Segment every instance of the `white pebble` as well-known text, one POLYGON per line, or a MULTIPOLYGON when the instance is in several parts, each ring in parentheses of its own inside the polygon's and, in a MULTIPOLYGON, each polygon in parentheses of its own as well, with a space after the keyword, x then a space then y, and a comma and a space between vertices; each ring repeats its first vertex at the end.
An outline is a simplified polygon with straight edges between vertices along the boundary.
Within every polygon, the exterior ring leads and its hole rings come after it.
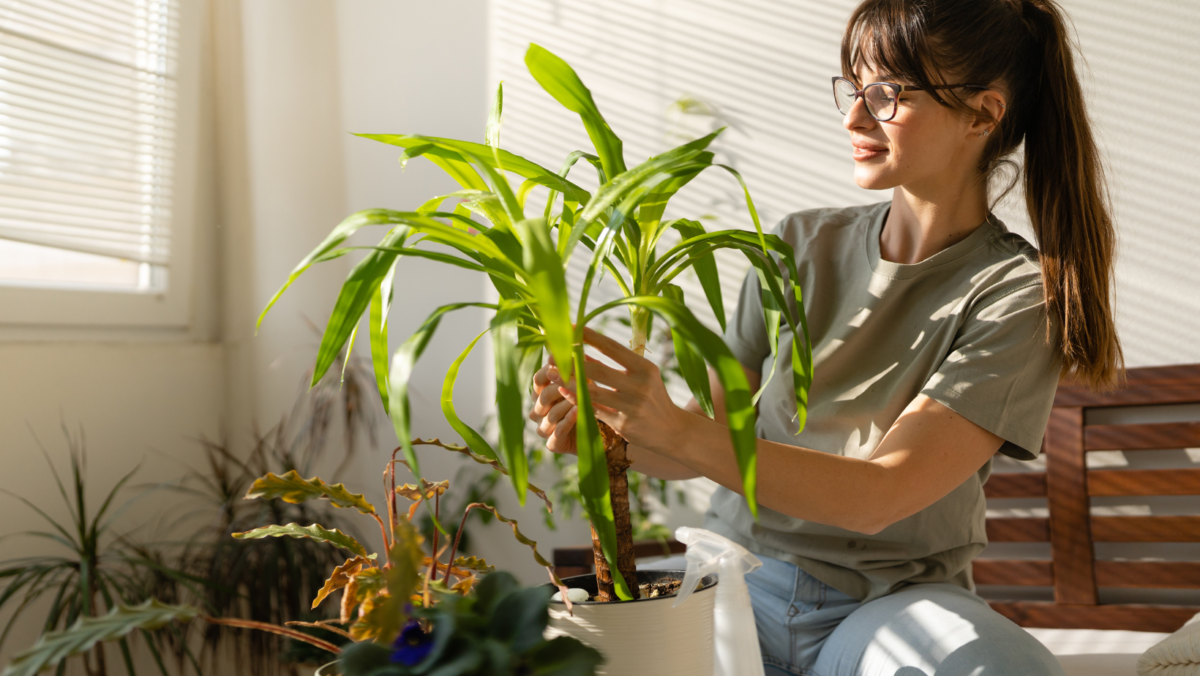
MULTIPOLYGON (((586 590, 576 588, 572 588, 567 590, 568 599, 573 603, 579 603, 588 601, 590 596, 586 590)), ((562 591, 557 592, 551 597, 551 601, 562 602, 562 591)))

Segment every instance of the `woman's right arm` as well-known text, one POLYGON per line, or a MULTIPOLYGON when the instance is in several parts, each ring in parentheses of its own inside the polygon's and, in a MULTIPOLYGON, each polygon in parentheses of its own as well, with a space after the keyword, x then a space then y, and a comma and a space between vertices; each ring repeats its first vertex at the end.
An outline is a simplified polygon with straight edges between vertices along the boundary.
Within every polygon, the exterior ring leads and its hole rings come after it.
MULTIPOLYGON (((576 454, 574 427, 576 420, 576 410, 558 389, 564 385, 557 370, 552 364, 547 364, 535 374, 533 384, 536 401, 528 417, 538 424, 537 433, 546 440, 547 449, 557 453, 576 454)), ((697 478, 701 474, 671 459, 643 448, 630 444, 627 450, 633 469, 647 475, 664 480, 679 480, 697 478)), ((726 424, 724 393, 716 374, 710 369, 708 373, 716 423, 726 424)), ((761 374, 742 367, 752 391, 757 391, 761 383, 761 374)), ((705 416, 694 398, 682 409, 697 416, 705 416)))

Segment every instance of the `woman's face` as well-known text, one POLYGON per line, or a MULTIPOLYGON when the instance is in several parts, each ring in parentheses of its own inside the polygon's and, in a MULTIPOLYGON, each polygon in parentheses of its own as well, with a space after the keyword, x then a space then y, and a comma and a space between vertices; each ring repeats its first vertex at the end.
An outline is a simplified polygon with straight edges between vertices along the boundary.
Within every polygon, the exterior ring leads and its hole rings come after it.
MULTIPOLYGON (((979 159, 984 139, 976 136, 969 119, 939 103, 926 91, 906 92, 901 93, 895 117, 885 122, 877 121, 868 111, 862 98, 858 99, 844 118, 844 127, 850 132, 855 168, 854 176, 856 184, 863 189, 882 190, 904 185, 919 191, 921 186, 953 185, 979 159)), ((860 66, 856 72, 857 86, 882 81, 904 84, 915 84, 890 78, 868 66, 860 66)))

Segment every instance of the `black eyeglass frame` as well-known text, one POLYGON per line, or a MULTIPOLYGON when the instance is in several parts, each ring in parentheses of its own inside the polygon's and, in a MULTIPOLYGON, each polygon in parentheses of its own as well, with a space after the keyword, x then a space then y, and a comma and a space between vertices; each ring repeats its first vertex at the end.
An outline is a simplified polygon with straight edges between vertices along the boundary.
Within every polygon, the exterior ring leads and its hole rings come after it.
MULTIPOLYGON (((891 114, 886 117, 880 117, 873 112, 870 107, 865 105, 868 112, 878 121, 891 121, 897 113, 900 94, 910 91, 927 91, 924 87, 887 82, 875 82, 864 85, 862 89, 858 89, 854 82, 842 76, 832 76, 832 85, 836 107, 843 115, 847 115, 849 111, 842 111, 838 101, 837 85, 839 80, 847 82, 854 90, 854 99, 850 106, 860 98, 866 100, 865 93, 867 89, 873 86, 884 86, 893 88, 894 92, 891 114)), ((945 85, 935 85, 929 88, 934 90, 941 89, 966 88, 982 90, 989 90, 988 86, 971 84, 949 84, 945 85)), ((941 98, 934 94, 935 98, 944 103, 941 98)))

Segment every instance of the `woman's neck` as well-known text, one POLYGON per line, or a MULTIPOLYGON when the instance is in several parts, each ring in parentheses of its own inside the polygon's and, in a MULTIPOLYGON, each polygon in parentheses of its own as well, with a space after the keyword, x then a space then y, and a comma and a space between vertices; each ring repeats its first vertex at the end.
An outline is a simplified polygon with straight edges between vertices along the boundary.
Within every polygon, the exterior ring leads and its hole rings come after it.
POLYGON ((918 192, 909 187, 899 186, 894 189, 892 204, 880 235, 879 248, 881 257, 886 261, 903 264, 918 263, 964 239, 983 223, 988 215, 986 192, 982 184, 953 185, 944 186, 918 192))

